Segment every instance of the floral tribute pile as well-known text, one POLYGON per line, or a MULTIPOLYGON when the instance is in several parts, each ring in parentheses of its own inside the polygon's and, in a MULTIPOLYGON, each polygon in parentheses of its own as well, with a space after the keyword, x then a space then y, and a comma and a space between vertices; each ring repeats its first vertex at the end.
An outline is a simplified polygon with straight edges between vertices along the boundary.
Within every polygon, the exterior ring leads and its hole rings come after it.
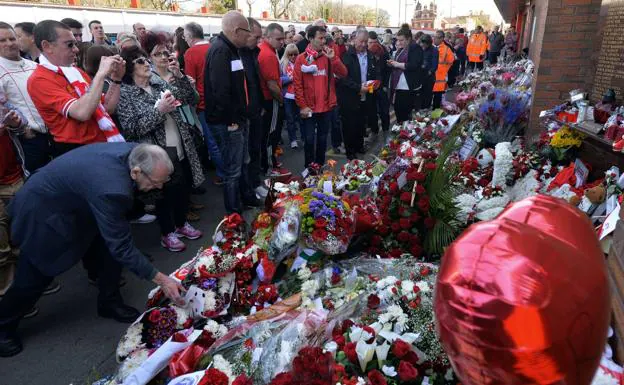
MULTIPOLYGON (((120 367, 115 375, 99 381, 98 385, 135 384, 204 385, 343 385, 460 384, 434 330, 433 298, 439 261, 448 245, 471 223, 495 218, 508 204, 542 192, 570 200, 599 223, 613 211, 624 183, 617 168, 606 170, 605 177, 589 181, 588 167, 575 156, 584 138, 571 129, 550 123, 538 141, 527 145, 523 139, 531 97, 532 62, 524 62, 488 67, 485 71, 470 74, 458 84, 463 88, 455 103, 443 102, 442 109, 415 116, 413 120, 392 128, 390 137, 373 161, 353 160, 337 168, 335 162, 309 167, 301 177, 272 184, 265 209, 248 225, 239 214, 226 217, 217 227, 212 243, 200 249, 196 256, 171 274, 186 288, 186 306, 178 306, 167 301, 158 287, 150 293, 145 313, 126 331, 116 351, 120 367)), ((594 384, 618 383, 622 371, 606 356, 594 384)))

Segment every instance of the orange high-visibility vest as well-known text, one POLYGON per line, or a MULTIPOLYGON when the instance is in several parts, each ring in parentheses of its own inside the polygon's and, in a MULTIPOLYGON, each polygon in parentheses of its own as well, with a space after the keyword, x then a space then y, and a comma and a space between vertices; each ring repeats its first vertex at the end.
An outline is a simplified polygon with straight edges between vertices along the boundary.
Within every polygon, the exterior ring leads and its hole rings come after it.
POLYGON ((436 78, 435 83, 433 88, 433 92, 443 92, 447 90, 448 73, 453 64, 455 57, 454 53, 451 50, 446 44, 442 43, 438 48, 439 53, 438 66, 435 74, 436 78))
POLYGON ((485 57, 485 54, 489 47, 489 41, 484 33, 475 34, 470 37, 466 51, 468 58, 470 62, 483 62, 484 58, 482 60, 481 56, 485 57))

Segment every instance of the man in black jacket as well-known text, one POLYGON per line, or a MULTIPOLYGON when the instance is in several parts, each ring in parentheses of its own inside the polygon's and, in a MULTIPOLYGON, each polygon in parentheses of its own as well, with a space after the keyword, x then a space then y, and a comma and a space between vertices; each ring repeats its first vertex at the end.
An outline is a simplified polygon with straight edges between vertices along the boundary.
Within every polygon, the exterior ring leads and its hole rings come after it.
POLYGON ((248 20, 241 14, 236 11, 230 11, 223 16, 222 23, 222 31, 213 44, 208 52, 205 68, 205 107, 206 121, 216 141, 222 156, 224 167, 224 202, 227 213, 242 213, 243 209, 240 196, 242 191, 244 203, 248 205, 258 205, 257 199, 253 195, 249 195, 250 188, 243 172, 243 165, 247 151, 248 132, 247 117, 247 107, 249 103, 249 92, 243 63, 237 49, 244 48, 251 33, 248 20))
POLYGON ((303 53, 309 44, 309 40, 307 38, 307 34, 309 30, 312 26, 312 24, 311 24, 307 26, 306 25, 305 32, 303 33, 299 32, 303 37, 304 38, 297 43, 296 43, 299 53, 303 53))
POLYGON ((373 55, 367 49, 368 33, 365 29, 357 32, 354 43, 342 57, 343 64, 347 67, 348 76, 339 80, 337 93, 342 118, 343 136, 348 160, 355 159, 358 152, 364 153, 364 138, 366 130, 367 120, 373 132, 378 132, 376 100, 374 94, 370 93, 371 88, 367 85, 367 81, 377 81, 379 86, 380 74, 380 69, 373 55))
POLYGON ((246 46, 240 49, 239 53, 243 62, 247 85, 247 90, 249 97, 249 102, 247 107, 247 111, 249 124, 248 147, 249 151, 249 163, 247 167, 248 180, 251 188, 255 189, 256 194, 262 198, 266 198, 269 190, 262 186, 262 180, 261 175, 263 175, 261 164, 262 152, 262 95, 260 87, 260 79, 258 61, 259 50, 258 45, 262 37, 262 31, 261 26, 258 21, 252 18, 248 18, 251 32, 250 37, 248 38, 246 46))
POLYGON ((381 85, 379 89, 375 94, 377 109, 383 132, 388 132, 390 124, 389 111, 389 102, 388 91, 391 68, 385 64, 391 58, 388 50, 379 42, 377 33, 374 31, 370 31, 369 34, 368 45, 368 49, 375 57, 377 61, 377 65, 380 69, 380 75, 381 85))

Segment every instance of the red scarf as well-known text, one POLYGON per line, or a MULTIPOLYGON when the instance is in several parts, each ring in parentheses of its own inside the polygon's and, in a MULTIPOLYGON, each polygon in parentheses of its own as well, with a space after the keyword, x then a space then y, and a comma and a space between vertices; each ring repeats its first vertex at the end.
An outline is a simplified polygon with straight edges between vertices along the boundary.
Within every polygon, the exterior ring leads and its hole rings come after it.
POLYGON ((306 55, 306 60, 308 64, 309 65, 324 53, 316 51, 312 47, 310 43, 306 48, 305 51, 306 55))

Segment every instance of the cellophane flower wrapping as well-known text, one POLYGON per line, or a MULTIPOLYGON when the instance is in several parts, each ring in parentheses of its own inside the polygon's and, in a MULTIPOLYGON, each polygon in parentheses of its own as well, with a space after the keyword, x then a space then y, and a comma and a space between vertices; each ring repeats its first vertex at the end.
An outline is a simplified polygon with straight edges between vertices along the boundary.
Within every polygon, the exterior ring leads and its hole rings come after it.
POLYGON ((299 201, 292 199, 285 203, 284 213, 275 226, 274 231, 269 242, 269 248, 268 252, 270 260, 276 265, 296 250, 300 232, 300 224, 302 219, 302 215, 299 208, 299 201))

